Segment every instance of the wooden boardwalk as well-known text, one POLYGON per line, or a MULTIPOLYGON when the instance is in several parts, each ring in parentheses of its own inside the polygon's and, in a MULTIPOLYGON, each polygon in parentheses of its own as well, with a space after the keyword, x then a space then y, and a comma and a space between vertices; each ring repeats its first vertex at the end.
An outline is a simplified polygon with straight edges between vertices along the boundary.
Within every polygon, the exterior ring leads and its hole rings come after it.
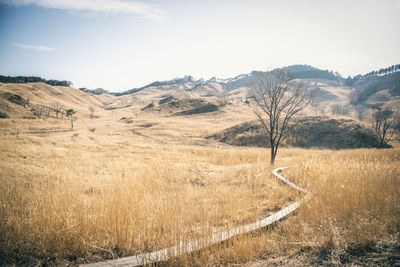
MULTIPOLYGON (((149 253, 145 253, 133 256, 89 264, 83 265, 81 266, 90 267, 128 266, 139 266, 165 261, 183 254, 199 250, 208 246, 220 243, 239 235, 254 231, 272 224, 287 216, 296 210, 300 206, 300 202, 296 202, 290 205, 289 205, 275 213, 259 221, 239 227, 229 230, 217 233, 211 236, 194 240, 187 242, 182 242, 178 245, 173 247, 167 248, 149 253)), ((308 191, 299 187, 278 173, 288 167, 273 169, 273 175, 291 187, 301 192, 308 193, 308 191)))

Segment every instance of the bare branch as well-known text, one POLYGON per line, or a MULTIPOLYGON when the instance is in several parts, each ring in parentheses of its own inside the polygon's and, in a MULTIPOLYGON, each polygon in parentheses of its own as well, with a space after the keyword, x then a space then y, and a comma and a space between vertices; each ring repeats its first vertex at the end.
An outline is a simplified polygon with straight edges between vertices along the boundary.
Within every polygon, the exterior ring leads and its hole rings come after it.
POLYGON ((383 148, 388 145, 388 144, 392 139, 394 135, 395 130, 393 126, 395 126, 395 121, 394 112, 391 110, 385 109, 383 110, 382 108, 378 107, 374 107, 372 110, 372 127, 375 133, 379 140, 379 148, 383 148))
POLYGON ((271 147, 271 164, 273 164, 280 144, 284 140, 287 135, 287 131, 290 120, 300 111, 306 107, 310 102, 311 99, 307 85, 301 82, 289 81, 289 75, 284 69, 277 69, 267 73, 261 73, 259 74, 253 87, 249 94, 255 115, 261 123, 265 129, 269 138, 271 147))

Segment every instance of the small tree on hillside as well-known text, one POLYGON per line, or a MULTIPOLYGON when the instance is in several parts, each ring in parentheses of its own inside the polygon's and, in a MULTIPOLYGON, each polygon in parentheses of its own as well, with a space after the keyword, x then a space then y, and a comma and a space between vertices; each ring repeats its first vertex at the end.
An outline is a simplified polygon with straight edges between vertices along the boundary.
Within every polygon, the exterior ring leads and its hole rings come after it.
POLYGON ((228 97, 226 96, 222 96, 218 101, 218 105, 221 107, 225 107, 227 105, 228 101, 228 97))
POLYGON ((400 114, 398 111, 395 116, 395 122, 393 128, 396 133, 397 131, 397 139, 400 140, 400 114))
POLYGON ((315 113, 315 116, 317 116, 320 111, 320 104, 321 104, 316 98, 312 98, 311 103, 310 103, 312 108, 315 113))
POLYGON ((358 120, 362 121, 363 120, 364 120, 367 115, 367 109, 363 106, 360 105, 355 108, 355 112, 358 120))
POLYGON ((394 134, 394 129, 393 129, 395 122, 394 113, 392 110, 384 109, 380 108, 382 107, 374 107, 372 110, 372 127, 379 141, 379 146, 380 148, 384 148, 392 139, 394 134))
POLYGON ((32 110, 33 114, 39 118, 39 119, 41 118, 43 113, 44 113, 44 108, 39 105, 35 105, 33 109, 32 110))
POLYGON ((67 109, 65 112, 65 116, 70 118, 71 124, 71 129, 73 129, 73 122, 75 118, 73 116, 76 112, 75 110, 71 109, 67 109))
POLYGON ((270 164, 274 164, 275 159, 280 144, 287 136, 289 123, 293 116, 303 109, 309 104, 311 99, 308 88, 303 82, 290 82, 290 78, 288 72, 282 69, 277 69, 266 73, 260 73, 257 77, 256 81, 251 90, 249 95, 252 101, 255 114, 266 131, 269 140, 271 151, 271 157, 270 164))
POLYGON ((93 119, 94 115, 94 107, 92 106, 89 107, 90 115, 90 119, 93 119))
POLYGON ((58 102, 54 102, 51 107, 52 107, 56 114, 56 118, 58 119, 58 114, 61 113, 62 113, 62 111, 65 107, 62 103, 58 102))
POLYGON ((348 116, 350 113, 350 106, 348 105, 344 105, 336 104, 332 106, 331 109, 333 115, 339 115, 348 116))
POLYGON ((47 107, 44 107, 45 113, 43 119, 46 120, 50 117, 51 112, 51 108, 47 107))

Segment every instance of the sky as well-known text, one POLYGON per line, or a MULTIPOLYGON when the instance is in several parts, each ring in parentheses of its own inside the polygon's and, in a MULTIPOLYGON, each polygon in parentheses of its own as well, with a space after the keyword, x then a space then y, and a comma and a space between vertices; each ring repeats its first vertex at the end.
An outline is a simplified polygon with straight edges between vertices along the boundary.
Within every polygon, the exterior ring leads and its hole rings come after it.
POLYGON ((0 75, 16 76, 22 75, 73 81, 73 87, 102 88, 114 92, 140 87, 155 81, 169 80, 187 75, 208 79, 212 77, 227 78, 257 70, 264 71, 295 64, 306 64, 323 69, 335 70, 344 76, 361 74, 381 68, 400 63, 400 0, 197 0, 150 0, 146 1, 126 0, 0 0, 0 75))

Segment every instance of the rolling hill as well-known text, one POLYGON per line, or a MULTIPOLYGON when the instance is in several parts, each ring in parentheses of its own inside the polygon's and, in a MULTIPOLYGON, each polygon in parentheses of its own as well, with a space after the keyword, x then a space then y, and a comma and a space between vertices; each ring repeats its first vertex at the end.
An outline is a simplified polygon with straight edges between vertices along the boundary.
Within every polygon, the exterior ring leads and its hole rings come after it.
MULTIPOLYGON (((307 82, 314 97, 314 111, 316 106, 319 106, 321 113, 332 113, 332 106, 337 105, 346 105, 351 104, 349 113, 354 113, 358 106, 361 106, 368 109, 376 105, 398 110, 400 106, 400 71, 395 71, 380 75, 377 70, 365 75, 355 76, 350 86, 347 79, 342 78, 339 73, 331 71, 318 69, 308 65, 293 65, 283 68, 291 73, 292 78, 307 82)), ((155 82, 140 88, 133 89, 120 93, 115 93, 114 96, 131 95, 137 101, 142 101, 145 99, 161 99, 166 93, 171 94, 193 97, 218 97, 234 103, 245 103, 248 97, 248 92, 255 81, 259 71, 252 71, 251 73, 238 75, 235 77, 227 79, 219 79, 214 77, 208 80, 201 79, 197 80, 190 76, 161 82, 155 82)))
MULTIPOLYGON (((379 142, 369 127, 353 119, 328 116, 306 116, 294 120, 289 126, 289 135, 283 146, 295 147, 312 148, 338 149, 349 148, 371 148, 379 146, 379 142)), ((249 121, 229 128, 206 137, 232 145, 262 147, 269 147, 268 141, 265 137, 265 131, 262 126, 258 121, 249 121)))
MULTIPOLYGON (((248 74, 242 74, 229 79, 212 78, 208 80, 196 80, 191 76, 160 82, 154 82, 146 86, 119 93, 110 93, 102 89, 90 90, 83 88, 79 90, 66 86, 53 86, 42 82, 28 83, 0 83, 0 117, 6 118, 33 119, 44 118, 38 113, 48 112, 47 118, 58 117, 57 108, 71 108, 78 111, 74 117, 81 119, 90 117, 92 108, 97 116, 114 120, 111 116, 117 114, 129 121, 139 116, 164 121, 164 123, 155 123, 172 130, 173 127, 167 127, 169 120, 174 120, 173 125, 190 125, 206 135, 195 135, 199 138, 214 136, 214 139, 234 145, 264 146, 259 130, 253 123, 254 115, 248 100, 248 93, 259 72, 254 71, 248 74), (207 125, 207 130, 195 125, 203 123, 207 125), (253 125, 250 131, 246 124, 253 125), (209 132, 210 124, 214 132, 209 132), (240 133, 236 129, 243 129, 240 133)), ((313 97, 311 104, 302 112, 293 125, 292 130, 297 133, 297 138, 288 140, 287 145, 306 147, 344 148, 353 147, 374 147, 376 143, 363 123, 358 122, 360 110, 366 114, 371 107, 377 105, 390 108, 396 111, 400 111, 400 99, 399 88, 400 72, 361 76, 350 86, 346 85, 346 80, 331 71, 317 69, 307 65, 293 65, 285 68, 292 73, 292 78, 306 82, 309 86, 313 97), (333 130, 322 137, 318 129, 325 127, 333 130), (346 136, 344 140, 340 135, 346 136), (332 138, 327 137, 330 133, 332 138)), ((145 124, 153 122, 142 122, 145 124)))

